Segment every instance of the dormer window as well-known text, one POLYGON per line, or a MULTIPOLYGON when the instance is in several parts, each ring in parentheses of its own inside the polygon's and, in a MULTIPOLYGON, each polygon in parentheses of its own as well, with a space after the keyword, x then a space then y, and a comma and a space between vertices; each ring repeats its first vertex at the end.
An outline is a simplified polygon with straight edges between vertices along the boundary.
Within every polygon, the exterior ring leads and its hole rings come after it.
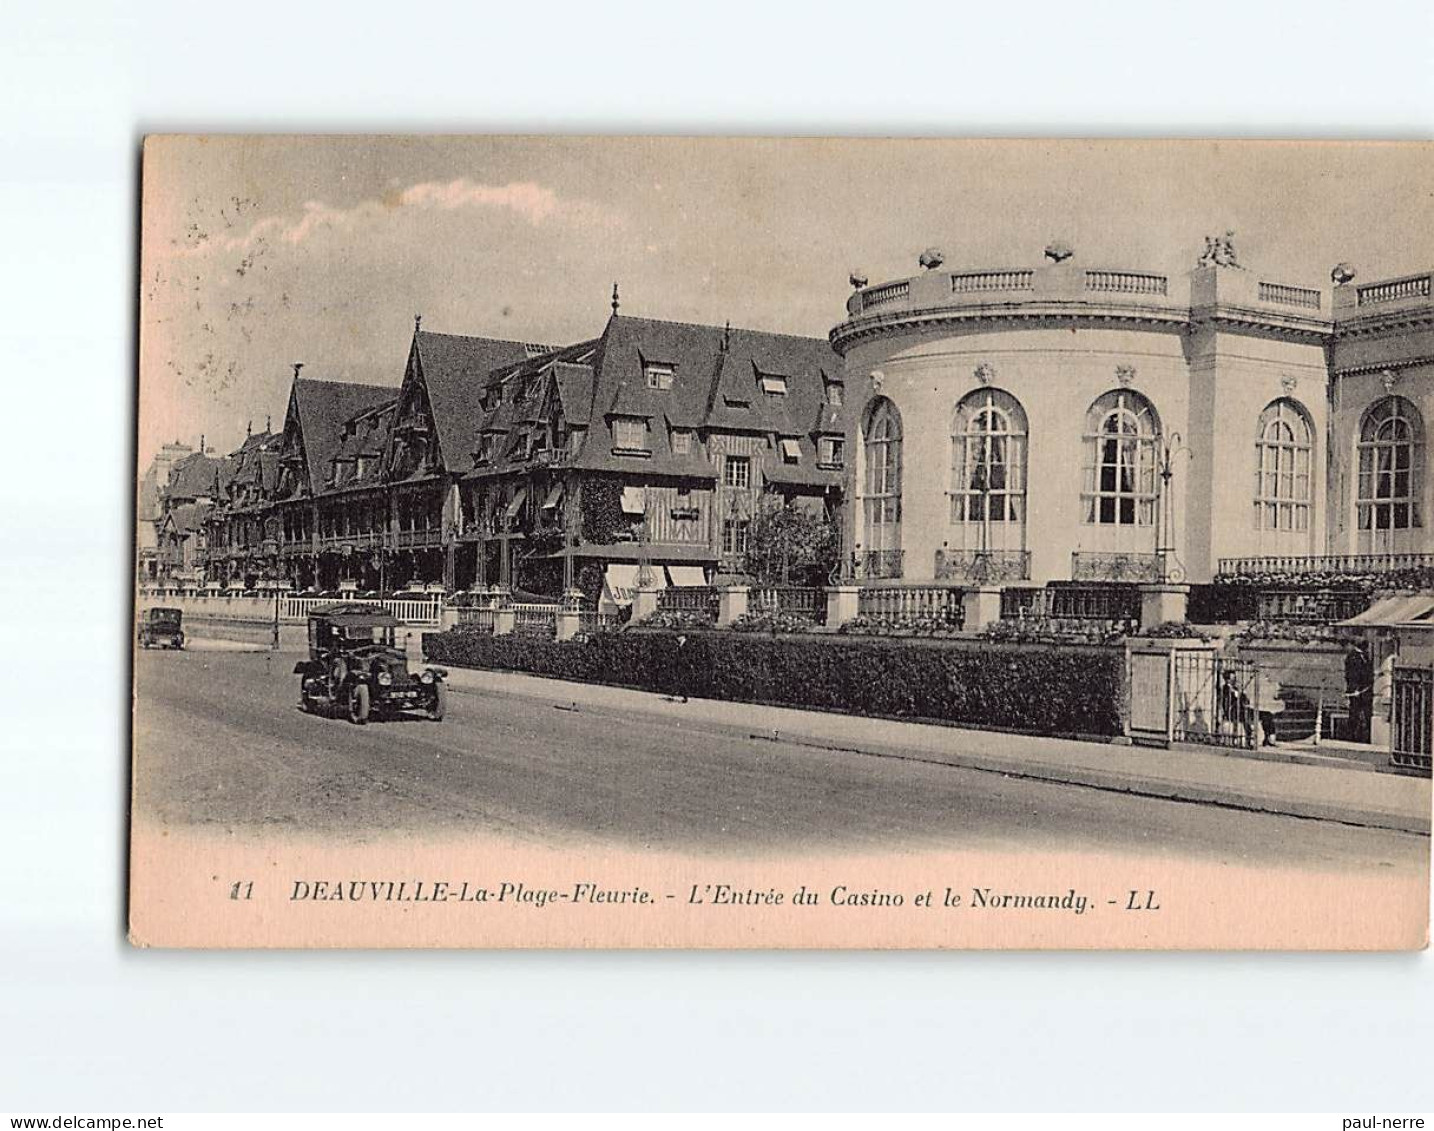
POLYGON ((844 388, 842 382, 829 379, 825 379, 824 384, 825 403, 839 408, 843 403, 844 388))
POLYGON ((784 438, 779 440, 779 447, 784 464, 796 464, 800 462, 801 453, 799 440, 791 438, 784 438))
POLYGON ((643 369, 646 384, 649 389, 662 390, 669 390, 673 387, 674 377, 674 367, 670 365, 657 363, 645 363, 643 369))
POLYGON ((819 450, 819 465, 825 468, 841 468, 844 464, 844 438, 834 437, 824 437, 820 439, 819 450))
POLYGON ((785 376, 768 374, 760 374, 759 379, 759 384, 763 393, 768 396, 785 396, 787 392, 787 380, 785 376))
POLYGON ((645 419, 638 417, 615 417, 612 423, 614 450, 618 452, 637 453, 648 453, 647 424, 645 419))
POLYGON ((686 456, 690 454, 692 446, 692 431, 684 429, 673 430, 672 437, 672 450, 674 455, 686 456))

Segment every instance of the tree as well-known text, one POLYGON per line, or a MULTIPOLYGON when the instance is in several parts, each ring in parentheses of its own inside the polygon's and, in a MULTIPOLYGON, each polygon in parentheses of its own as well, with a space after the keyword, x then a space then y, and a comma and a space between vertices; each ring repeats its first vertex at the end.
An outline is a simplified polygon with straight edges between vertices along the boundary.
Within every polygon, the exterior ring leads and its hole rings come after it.
POLYGON ((835 524, 825 512, 792 503, 783 504, 780 499, 772 497, 763 501, 749 527, 746 569, 761 585, 787 584, 817 586, 825 584, 836 561, 839 544, 839 533, 835 524))

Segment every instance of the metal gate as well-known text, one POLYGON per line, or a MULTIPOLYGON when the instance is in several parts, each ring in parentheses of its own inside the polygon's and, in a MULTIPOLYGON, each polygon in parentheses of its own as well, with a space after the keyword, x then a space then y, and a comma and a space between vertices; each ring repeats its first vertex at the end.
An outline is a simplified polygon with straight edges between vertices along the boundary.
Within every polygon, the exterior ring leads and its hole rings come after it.
POLYGON ((1393 682, 1393 706, 1391 736, 1391 759, 1394 765, 1427 771, 1431 770, 1431 750, 1434 746, 1434 668, 1395 666, 1393 682))
POLYGON ((1217 656, 1207 652, 1177 652, 1172 656, 1172 736, 1173 740, 1240 749, 1253 749, 1260 742, 1259 705, 1259 672, 1255 665, 1247 661, 1217 656))

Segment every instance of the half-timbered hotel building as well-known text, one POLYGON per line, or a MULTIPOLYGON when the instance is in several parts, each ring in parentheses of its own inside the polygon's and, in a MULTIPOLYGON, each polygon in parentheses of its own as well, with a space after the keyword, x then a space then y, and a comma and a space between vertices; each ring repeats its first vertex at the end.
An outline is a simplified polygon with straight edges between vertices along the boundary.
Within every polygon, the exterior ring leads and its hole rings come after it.
POLYGON ((421 582, 450 591, 502 584, 553 593, 580 584, 587 590, 631 588, 641 567, 658 583, 697 584, 743 568, 749 526, 764 498, 833 513, 839 503, 845 430, 840 362, 824 340, 626 317, 614 313, 600 337, 563 348, 426 331, 416 325, 401 384, 398 388, 294 375, 281 435, 254 451, 241 448, 205 516, 208 584, 251 588, 263 582, 329 591, 344 586, 384 592, 421 582))

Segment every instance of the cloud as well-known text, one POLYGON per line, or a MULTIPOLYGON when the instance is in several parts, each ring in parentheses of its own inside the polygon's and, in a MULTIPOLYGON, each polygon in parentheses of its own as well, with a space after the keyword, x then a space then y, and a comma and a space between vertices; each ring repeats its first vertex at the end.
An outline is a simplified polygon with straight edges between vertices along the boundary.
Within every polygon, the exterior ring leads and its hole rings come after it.
POLYGON ((427 181, 385 193, 381 198, 364 200, 349 208, 333 207, 319 200, 306 201, 298 215, 271 215, 255 221, 243 235, 223 236, 191 224, 185 240, 171 240, 170 257, 188 258, 218 254, 244 254, 265 249, 273 241, 297 246, 319 233, 333 231, 348 233, 366 226, 378 227, 426 212, 450 213, 467 211, 510 214, 537 228, 559 221, 590 229, 613 229, 624 225, 622 216, 587 200, 565 197, 546 186, 528 180, 495 185, 459 178, 447 182, 427 181))

